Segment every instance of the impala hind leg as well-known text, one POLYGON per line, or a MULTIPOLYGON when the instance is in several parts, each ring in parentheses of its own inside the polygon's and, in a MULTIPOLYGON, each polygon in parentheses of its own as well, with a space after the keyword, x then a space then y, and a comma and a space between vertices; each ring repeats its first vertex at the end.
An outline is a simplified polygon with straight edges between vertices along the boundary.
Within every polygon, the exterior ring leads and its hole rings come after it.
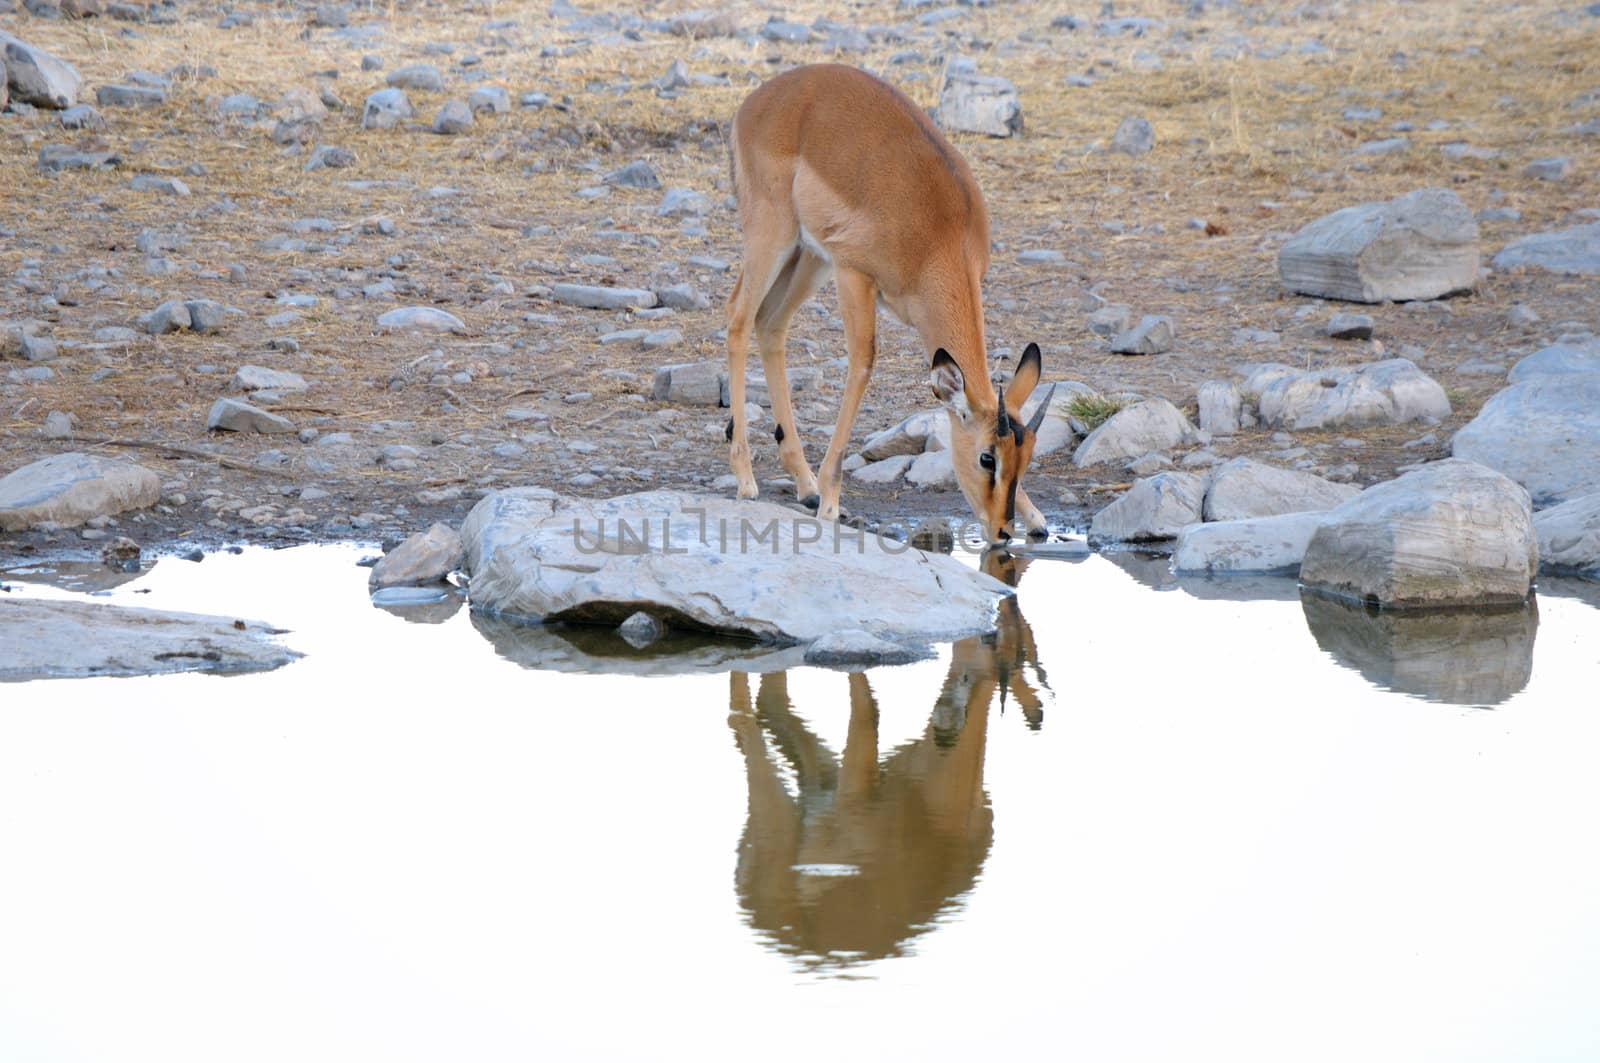
POLYGON ((798 223, 792 218, 774 217, 769 213, 745 218, 744 263, 728 305, 727 334, 729 388, 731 415, 727 430, 732 470, 738 482, 737 496, 748 500, 757 497, 758 488, 752 467, 745 410, 746 396, 746 365, 751 334, 760 308, 797 249, 798 223))
POLYGON ((756 341, 762 357, 764 374, 776 426, 774 431, 783 465, 794 479, 796 496, 808 505, 818 505, 818 485, 805 456, 802 440, 796 426, 786 373, 786 339, 792 317, 826 280, 832 269, 825 259, 800 248, 785 266, 761 305, 756 318, 756 341))
POLYGON ((875 362, 876 284, 865 274, 841 266, 837 271, 836 278, 849 360, 846 383, 832 440, 819 470, 820 501, 818 508, 818 519, 838 520, 844 455, 875 362))

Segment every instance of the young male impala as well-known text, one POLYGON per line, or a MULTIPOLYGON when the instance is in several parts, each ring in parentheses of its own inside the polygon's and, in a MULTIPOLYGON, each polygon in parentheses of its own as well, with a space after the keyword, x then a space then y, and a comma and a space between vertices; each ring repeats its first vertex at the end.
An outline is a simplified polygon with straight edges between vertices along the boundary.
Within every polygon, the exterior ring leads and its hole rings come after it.
POLYGON ((989 261, 989 224, 984 200, 966 163, 919 107, 894 87, 860 70, 840 65, 814 65, 787 71, 751 93, 734 118, 731 135, 733 179, 743 233, 744 264, 728 306, 731 463, 741 499, 757 497, 745 418, 746 360, 752 330, 762 357, 782 463, 795 480, 797 494, 824 519, 838 519, 844 453, 875 361, 875 308, 879 302, 917 330, 929 354, 931 389, 949 413, 954 474, 990 542, 1004 542, 1018 513, 1031 534, 1045 533, 1045 519, 1020 486, 1049 397, 1025 425, 1018 413, 1041 377, 1040 348, 1029 343, 1007 388, 997 393, 988 374, 980 286, 989 261), (836 281, 850 364, 838 419, 818 475, 812 475, 795 425, 785 371, 785 340, 792 316, 832 273, 836 281))

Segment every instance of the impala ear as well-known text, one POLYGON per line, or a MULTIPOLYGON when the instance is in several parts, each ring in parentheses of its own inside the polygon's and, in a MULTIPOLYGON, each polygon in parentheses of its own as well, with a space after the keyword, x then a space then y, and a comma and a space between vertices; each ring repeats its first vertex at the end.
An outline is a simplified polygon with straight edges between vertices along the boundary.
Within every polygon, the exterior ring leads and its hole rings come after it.
POLYGON ((964 375, 952 356, 943 348, 938 348, 933 357, 930 372, 930 385, 935 396, 942 405, 951 410, 963 421, 970 420, 971 409, 966 396, 964 375))
POLYGON ((1031 343, 1026 346, 1008 387, 1008 401, 1013 411, 1019 413, 1039 382, 1042 369, 1042 356, 1039 346, 1035 343, 1031 343))

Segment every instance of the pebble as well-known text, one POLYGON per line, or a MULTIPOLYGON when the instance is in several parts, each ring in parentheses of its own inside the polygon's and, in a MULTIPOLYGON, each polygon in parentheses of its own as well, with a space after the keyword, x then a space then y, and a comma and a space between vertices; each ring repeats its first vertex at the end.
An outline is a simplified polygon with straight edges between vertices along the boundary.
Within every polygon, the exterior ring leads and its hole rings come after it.
POLYGON ((1350 340, 1367 340, 1372 338, 1374 327, 1374 321, 1370 316, 1356 313, 1338 313, 1333 316, 1328 323, 1326 330, 1328 336, 1335 339, 1350 340))

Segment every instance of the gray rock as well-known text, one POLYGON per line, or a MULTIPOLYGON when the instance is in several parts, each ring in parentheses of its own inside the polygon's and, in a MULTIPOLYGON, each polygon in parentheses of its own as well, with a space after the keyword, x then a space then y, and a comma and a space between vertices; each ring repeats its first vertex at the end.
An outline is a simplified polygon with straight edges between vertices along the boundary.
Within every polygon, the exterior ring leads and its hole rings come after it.
POLYGON ((1374 327, 1374 320, 1368 315, 1349 313, 1337 313, 1330 319, 1326 331, 1328 336, 1335 339, 1350 340, 1367 340, 1372 338, 1374 327))
POLYGON ((153 471, 131 463, 75 452, 53 455, 14 470, 0 480, 0 531, 21 531, 38 524, 47 523, 73 528, 94 519, 154 505, 160 498, 160 479, 153 471))
POLYGON ((191 191, 185 182, 175 177, 167 177, 151 174, 138 174, 129 181, 129 188, 135 191, 145 191, 181 197, 189 196, 191 191))
POLYGON ((925 489, 943 489, 954 487, 957 483, 953 466, 952 453, 947 449, 926 451, 916 456, 906 470, 905 480, 914 486, 925 489))
POLYGON ((941 409, 913 414, 899 422, 868 437, 860 452, 866 461, 875 462, 899 455, 918 455, 927 450, 948 449, 950 434, 948 415, 941 409))
POLYGON ((1003 138, 1021 135, 1024 124, 1019 94, 1015 86, 1004 78, 980 75, 964 69, 946 69, 934 118, 942 128, 957 132, 973 133, 1003 138))
POLYGON ((1263 367, 1274 372, 1270 377, 1259 370, 1245 383, 1247 392, 1259 387, 1258 411, 1263 425, 1300 430, 1337 426, 1392 424, 1445 419, 1452 412, 1444 389, 1407 359, 1400 358, 1344 369, 1303 372, 1284 366, 1263 367))
POLYGON ((323 144, 315 148, 310 154, 304 168, 304 172, 312 172, 326 168, 344 168, 352 166, 358 161, 357 157, 352 151, 337 145, 323 144))
POLYGON ((163 334, 190 328, 192 323, 189 309, 184 302, 177 300, 170 300, 159 305, 155 309, 139 318, 139 325, 146 332, 152 334, 163 334))
POLYGON ((208 412, 207 429, 212 430, 267 434, 286 434, 295 432, 295 426, 288 419, 235 399, 218 398, 208 412))
POLYGON ((231 379, 229 387, 237 391, 254 391, 267 390, 279 392, 298 392, 307 390, 309 385, 301 375, 293 372, 283 371, 255 365, 242 365, 231 379))
POLYGON ((850 472, 851 478, 864 484, 889 485, 899 482, 918 455, 906 454, 898 454, 859 467, 850 472))
POLYGON ((1279 276, 1289 290, 1327 298, 1367 303, 1433 299, 1452 292, 1469 290, 1477 284, 1479 263, 1478 232, 1475 220, 1454 191, 1426 188, 1389 201, 1344 208, 1310 223, 1280 247, 1279 276))
POLYGON ((642 649, 659 640, 666 632, 665 626, 646 612, 640 611, 631 615, 618 626, 617 631, 619 636, 635 649, 642 649))
POLYGON ((790 43, 807 43, 811 37, 811 30, 802 24, 786 21, 774 16, 760 29, 760 36, 771 41, 790 43))
POLYGON ((105 120, 95 108, 86 104, 79 104, 60 111, 59 122, 63 129, 78 130, 101 131, 105 129, 105 120))
POLYGON ((1299 579, 1309 588, 1386 607, 1401 608, 1522 603, 1526 598, 1539 560, 1528 493, 1505 476, 1472 462, 1453 459, 1426 465, 1395 480, 1373 486, 1325 515, 1305 551, 1299 579))
POLYGON ((58 355, 57 346, 53 338, 35 335, 29 331, 23 330, 18 337, 18 349, 24 360, 32 362, 44 362, 54 360, 58 355))
POLYGON ((1493 268, 1503 271, 1519 267, 1531 267, 1569 275, 1600 276, 1600 221, 1569 228, 1530 235, 1508 245, 1492 259, 1493 268))
POLYGON ((1407 137, 1397 136, 1364 143, 1354 149, 1353 154, 1360 156, 1379 156, 1401 154, 1410 150, 1411 142, 1407 137))
POLYGON ((623 310, 635 308, 650 308, 656 306, 658 301, 655 293, 648 290, 592 286, 566 283, 552 285, 550 298, 559 303, 592 309, 611 310, 623 310))
POLYGON ((71 436, 75 430, 75 419, 71 414, 56 409, 48 414, 41 431, 46 439, 63 439, 71 436))
POLYGON ((1064 265, 1068 260, 1063 252, 1053 249, 1031 249, 1018 253, 1017 262, 1022 265, 1064 265))
POLYGON ((1094 333, 1109 339, 1127 330, 1131 317, 1130 308, 1122 304, 1112 304, 1101 307, 1088 315, 1087 324, 1094 333))
POLYGON ((675 187, 667 189, 656 211, 657 215, 663 217, 701 217, 711 209, 711 201, 704 195, 691 189, 682 187, 675 187))
POLYGON ((907 641, 947 638, 994 630, 997 604, 1012 593, 1004 585, 948 556, 926 553, 868 535, 857 546, 854 534, 832 522, 822 523, 775 504, 664 491, 594 501, 562 497, 542 488, 523 488, 491 493, 472 510, 462 529, 473 610, 529 620, 615 623, 643 609, 710 632, 784 643, 810 643, 833 632, 858 629, 878 637, 907 641))
POLYGON ((1572 168, 1572 160, 1567 157, 1554 157, 1535 160, 1529 163, 1523 170, 1523 176, 1546 181, 1563 181, 1570 175, 1572 168))
POLYGON ((656 290, 659 305, 673 309, 690 311, 708 309, 711 301, 697 288, 690 284, 684 283, 656 290))
POLYGON ((648 332, 640 341, 643 348, 650 350, 658 350, 673 347, 681 344, 684 338, 682 332, 676 329, 665 329, 648 332))
POLYGON ((908 645, 875 636, 859 629, 830 632, 812 642, 806 649, 804 659, 807 664, 819 666, 872 666, 910 663, 932 656, 931 651, 921 647, 908 645))
POLYGON ((1155 136, 1150 122, 1143 118, 1128 116, 1121 121, 1110 143, 1110 150, 1132 156, 1142 155, 1151 151, 1155 144, 1155 136))
POLYGON ((1182 574, 1245 574, 1297 573, 1308 544, 1323 515, 1311 512, 1189 525, 1180 532, 1173 554, 1173 571, 1182 574))
POLYGON ((1166 452, 1178 446, 1195 442, 1197 438, 1194 428, 1177 408, 1165 399, 1150 399, 1127 406, 1109 418, 1085 438, 1073 455, 1073 464, 1080 468, 1107 463, 1120 463, 1153 451, 1166 452))
POLYGON ((1353 485, 1333 482, 1304 471, 1284 469, 1240 457, 1224 463, 1213 472, 1204 503, 1204 519, 1208 521, 1231 521, 1293 513, 1326 511, 1359 494, 1361 489, 1353 485))
POLYGON ((1148 355, 1162 353, 1170 348, 1175 338, 1175 329, 1171 318, 1164 315, 1150 315, 1142 318, 1139 325, 1118 335, 1112 340, 1111 349, 1116 353, 1136 355, 1148 355))
POLYGON ((1372 611, 1359 604, 1309 594, 1301 597, 1306 624, 1320 650, 1382 689, 1451 704, 1493 706, 1522 690, 1529 682, 1539 613, 1533 601, 1519 607, 1484 610, 1475 609, 1372 611))
POLYGON ((1456 433, 1451 445, 1454 457, 1477 462, 1506 474, 1529 491, 1537 505, 1547 506, 1600 492, 1600 373, 1535 373, 1492 396, 1473 420, 1456 433))
POLYGON ((1534 528, 1538 540, 1541 565, 1555 571, 1600 575, 1600 492, 1575 499, 1542 511, 1534 516, 1534 528))
POLYGON ((198 333, 213 333, 221 330, 226 318, 227 309, 224 304, 211 300, 197 299, 185 301, 184 306, 189 316, 189 328, 198 333))
POLYGON ((361 61, 361 70, 367 72, 381 70, 384 65, 384 58, 380 55, 368 53, 362 56, 361 61))
POLYGON ((513 110, 509 92, 499 85, 483 85, 474 89, 466 101, 473 114, 506 114, 513 110))
POLYGON ((447 135, 457 135, 467 132, 474 124, 473 111, 464 100, 453 99, 446 102, 436 114, 431 127, 434 134, 447 135))
POLYGON ((661 184, 659 178, 653 168, 643 160, 636 160, 607 174, 603 179, 606 184, 624 187, 651 190, 659 188, 661 184))
POLYGON ((1200 521, 1205 488, 1205 479, 1194 474, 1168 471, 1138 481, 1119 498, 1094 516, 1089 531, 1091 541, 1152 541, 1174 538, 1186 526, 1200 521))
POLYGON ((691 83, 687 64, 680 60, 675 60, 662 75, 650 82, 659 95, 674 93, 678 90, 686 87, 691 83))
POLYGON ((696 405, 721 406, 726 370, 724 363, 705 361, 659 367, 655 372, 652 388, 652 398, 657 401, 696 405))
POLYGON ((1230 436, 1238 432, 1242 426, 1243 399, 1239 389, 1232 382, 1214 380, 1203 383, 1198 390, 1197 398, 1199 430, 1215 436, 1230 436))
POLYGON ((431 64, 412 64, 397 69, 389 73, 384 80, 390 88, 438 93, 443 91, 443 78, 439 69, 431 64))
POLYGON ((415 306, 398 308, 385 313, 378 318, 376 324, 380 330, 391 331, 448 332, 464 335, 469 331, 465 323, 455 315, 434 307, 415 306))
POLYGON ((167 96, 165 89, 153 86, 112 84, 99 87, 96 92, 96 102, 102 107, 124 107, 157 106, 166 102, 167 96))
POLYGON ((1510 383, 1519 383, 1535 376, 1547 374, 1573 374, 1600 373, 1600 339, 1592 339, 1586 342, 1572 343, 1556 343, 1518 361, 1511 370, 1508 377, 1510 383))
POLYGON ((12 99, 43 108, 61 110, 77 105, 82 78, 72 65, 7 33, 0 31, 0 61, 12 99))
POLYGON ((369 574, 369 588, 376 589, 398 586, 413 586, 441 581, 460 565, 465 554, 460 535, 448 525, 436 522, 426 532, 412 535, 378 561, 369 574))
POLYGON ((215 616, 126 608, 105 603, 73 600, 54 601, 25 598, 7 602, 0 612, 0 640, 8 649, 0 658, 0 681, 162 674, 184 672, 233 673, 271 670, 298 658, 300 654, 271 641, 280 631, 262 622, 215 616))
POLYGON ((375 92, 368 96, 364 105, 361 125, 363 129, 392 129, 405 120, 413 117, 417 113, 403 90, 398 88, 386 88, 375 92))

